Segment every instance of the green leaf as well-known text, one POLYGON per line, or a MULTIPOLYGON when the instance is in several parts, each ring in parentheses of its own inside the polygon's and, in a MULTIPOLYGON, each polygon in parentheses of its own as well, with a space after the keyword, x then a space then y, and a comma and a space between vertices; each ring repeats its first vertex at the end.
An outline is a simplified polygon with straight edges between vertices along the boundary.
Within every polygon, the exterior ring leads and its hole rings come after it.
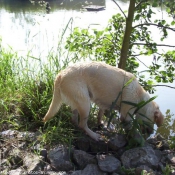
POLYGON ((139 110, 150 102, 154 100, 154 99, 158 97, 156 96, 153 97, 143 103, 141 103, 143 102, 139 103, 139 105, 135 111, 133 112, 136 113, 139 111, 139 110))
POLYGON ((127 83, 126 82, 123 88, 129 85, 135 78, 136 77, 132 77, 127 83))
POLYGON ((122 103, 136 107, 139 105, 136 103, 131 102, 127 101, 122 101, 122 103))
POLYGON ((153 2, 152 7, 158 7, 158 3, 157 2, 153 2))
POLYGON ((175 25, 175 21, 173 21, 172 20, 171 25, 175 25))

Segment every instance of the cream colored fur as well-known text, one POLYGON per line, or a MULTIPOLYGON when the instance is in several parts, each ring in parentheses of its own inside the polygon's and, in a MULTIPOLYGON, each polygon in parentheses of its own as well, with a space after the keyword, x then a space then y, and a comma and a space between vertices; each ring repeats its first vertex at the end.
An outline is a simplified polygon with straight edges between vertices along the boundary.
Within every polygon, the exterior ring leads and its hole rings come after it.
MULTIPOLYGON (((100 136, 89 129, 87 123, 88 117, 90 110, 90 105, 91 101, 98 105, 100 109, 99 116, 99 123, 104 110, 109 110, 111 105, 115 100, 121 90, 126 82, 128 82, 133 77, 133 81, 127 86, 123 90, 122 96, 117 102, 116 109, 120 109, 121 116, 121 120, 130 121, 131 119, 128 114, 128 110, 132 114, 134 111, 134 109, 130 110, 132 106, 120 102, 123 101, 127 101, 137 103, 150 99, 149 95, 145 91, 139 84, 137 80, 134 75, 121 69, 111 66, 101 62, 92 62, 88 63, 76 64, 68 67, 64 70, 59 73, 55 81, 54 85, 54 89, 53 98, 51 104, 47 113, 44 118, 44 122, 48 121, 51 118, 57 113, 62 103, 67 103, 65 104, 70 105, 73 112, 73 121, 78 124, 78 113, 80 118, 79 127, 83 129, 89 136, 95 140, 99 140, 100 136)), ((151 121, 159 126, 163 123, 163 116, 159 109, 158 105, 152 101, 142 108, 141 108, 139 112, 147 116, 151 121)), ((137 117, 140 117, 144 120, 148 120, 141 116, 137 115, 137 117)))

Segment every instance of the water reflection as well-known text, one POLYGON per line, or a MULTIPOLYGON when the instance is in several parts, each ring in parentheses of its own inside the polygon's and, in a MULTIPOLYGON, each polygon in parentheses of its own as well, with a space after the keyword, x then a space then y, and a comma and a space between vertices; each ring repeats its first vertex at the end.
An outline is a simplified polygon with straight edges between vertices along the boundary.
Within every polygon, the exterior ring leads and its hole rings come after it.
MULTIPOLYGON (((44 1, 32 0, 15 0, 15 4, 13 0, 0 0, 0 9, 4 9, 9 12, 11 13, 24 12, 38 12, 38 10, 44 10, 45 5, 44 1)), ((86 0, 46 0, 47 3, 48 1, 50 5, 52 10, 54 11, 59 9, 74 10, 79 10, 84 6, 90 4, 98 5, 103 6, 105 6, 105 0, 92 0, 94 1, 86 0)))
MULTIPOLYGON (((73 17, 73 25, 85 28, 92 24, 99 24, 95 26, 98 27, 106 26, 108 21, 111 16, 117 12, 117 7, 102 11, 98 12, 86 12, 82 13, 81 8, 83 4, 90 4, 90 1, 72 0, 74 1, 66 0, 62 1, 62 0, 53 1, 49 1, 51 8, 50 14, 46 14, 46 10, 44 6, 41 6, 37 4, 34 5, 28 1, 23 1, 18 0, 14 2, 9 0, 7 1, 0 0, 0 36, 3 36, 3 43, 8 44, 15 50, 32 50, 33 54, 37 54, 36 56, 43 54, 47 54, 52 47, 57 46, 58 39, 69 20, 73 17), (74 10, 66 10, 68 9, 76 9, 74 10)), ((105 1, 95 0, 92 4, 99 5, 105 5, 105 1)), ((114 5, 111 0, 109 0, 108 6, 111 2, 114 5)))

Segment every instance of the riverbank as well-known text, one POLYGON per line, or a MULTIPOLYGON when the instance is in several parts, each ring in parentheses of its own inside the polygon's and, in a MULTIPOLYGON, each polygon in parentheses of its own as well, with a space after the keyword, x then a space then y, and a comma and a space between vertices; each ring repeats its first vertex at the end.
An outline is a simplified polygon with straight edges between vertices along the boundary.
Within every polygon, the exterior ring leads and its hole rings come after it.
POLYGON ((67 145, 60 144, 52 145, 45 145, 41 144, 41 132, 21 132, 13 130, 7 130, 0 133, 1 167, 0 171, 2 175, 8 174, 10 175, 31 174, 29 175, 38 174, 43 174, 52 175, 56 174, 65 175, 89 175, 93 174, 98 175, 144 175, 175 175, 175 151, 171 150, 167 141, 159 134, 147 140, 142 147, 128 148, 128 141, 125 135, 121 134, 115 134, 109 137, 109 141, 103 141, 97 142, 84 135, 80 138, 75 138, 67 145))

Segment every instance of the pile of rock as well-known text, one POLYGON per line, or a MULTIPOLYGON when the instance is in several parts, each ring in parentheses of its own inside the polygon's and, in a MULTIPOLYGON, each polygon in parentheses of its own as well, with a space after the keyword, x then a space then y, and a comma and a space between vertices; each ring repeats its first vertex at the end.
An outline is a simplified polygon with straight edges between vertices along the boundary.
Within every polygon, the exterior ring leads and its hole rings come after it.
POLYGON ((127 149, 127 141, 124 135, 118 134, 110 138, 108 142, 101 141, 99 142, 95 142, 86 136, 83 138, 76 140, 74 145, 67 146, 59 145, 49 150, 42 148, 38 139, 40 133, 19 132, 17 131, 9 130, 0 133, 0 149, 1 153, 0 166, 0 171, 2 175, 8 174, 13 175, 32 174, 65 175, 69 174, 74 175, 126 175, 129 170, 131 174, 140 175, 144 171, 152 175, 162 175, 164 171, 170 171, 171 175, 175 174, 174 166, 175 168, 175 153, 169 149, 167 142, 159 135, 156 136, 147 140, 144 146, 131 149, 127 149))

